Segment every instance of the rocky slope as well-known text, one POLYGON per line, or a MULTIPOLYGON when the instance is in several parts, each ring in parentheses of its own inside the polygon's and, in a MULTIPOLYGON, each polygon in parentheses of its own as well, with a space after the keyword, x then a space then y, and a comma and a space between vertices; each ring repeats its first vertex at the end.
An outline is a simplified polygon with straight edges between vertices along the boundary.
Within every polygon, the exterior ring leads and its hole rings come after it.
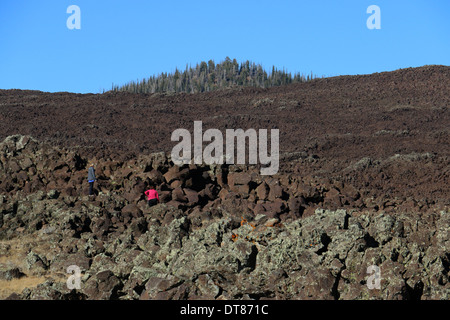
MULTIPOLYGON (((450 215, 447 189, 443 189, 435 198, 391 197, 370 192, 371 184, 357 189, 351 182, 317 178, 292 171, 269 177, 258 175, 258 168, 243 166, 175 166, 164 153, 143 154, 127 160, 95 159, 98 179, 95 197, 87 197, 87 164, 92 160, 74 149, 65 149, 40 142, 29 136, 15 135, 6 138, 0 145, 0 281, 17 281, 31 277, 42 277, 42 283, 7 295, 11 299, 371 299, 450 299, 449 269, 450 265, 450 215), (155 207, 147 208, 143 192, 150 181, 157 182, 162 202, 155 207), (69 289, 66 282, 70 274, 66 270, 72 264, 81 269, 80 289, 69 289), (380 289, 369 289, 371 282, 367 268, 374 265, 380 268, 380 289)), ((367 159, 353 163, 348 170, 359 172, 395 168, 430 167, 438 163, 445 168, 448 160, 440 155, 416 154, 412 156, 395 156, 375 163, 367 159)), ((429 179, 448 181, 448 172, 429 179)), ((305 157, 304 162, 315 160, 305 157)))
MULTIPOLYGON (((292 175, 301 188, 312 184, 327 185, 329 199, 334 194, 335 209, 353 202, 356 207, 391 211, 401 205, 407 209, 414 207, 425 208, 439 204, 448 204, 450 189, 450 137, 449 132, 450 114, 449 110, 450 66, 426 66, 367 75, 347 76, 319 79, 310 82, 266 89, 240 88, 197 94, 142 94, 120 93, 94 94, 52 93, 17 90, 0 90, 0 140, 15 134, 28 135, 61 149, 62 155, 68 147, 85 160, 97 160, 102 167, 107 162, 123 162, 158 152, 170 153, 175 143, 171 141, 172 131, 184 127, 192 133, 194 121, 202 121, 204 131, 212 127, 224 133, 226 129, 280 129, 280 171, 292 175), (359 196, 359 200, 351 201, 351 197, 359 196)), ((315 202, 319 197, 313 193, 306 197, 315 202)))
POLYGON ((428 299, 449 299, 449 253, 450 159, 449 110, 450 66, 425 66, 367 75, 334 77, 268 89, 237 88, 199 94, 141 94, 119 93, 93 94, 53 93, 0 89, 0 298, 23 299, 428 299), (175 129, 184 128, 192 132, 194 121, 202 121, 203 129, 280 129, 280 172, 272 176, 261 176, 257 166, 205 165, 175 166, 168 155, 175 143, 169 138, 175 129), (143 193, 150 181, 157 183, 162 202, 148 209, 143 193), (95 197, 87 196, 87 164, 96 163, 97 180, 95 197), (77 265, 81 274, 80 289, 69 289, 67 267, 77 265), (370 289, 374 283, 372 266, 378 267, 381 278, 380 289, 370 289))

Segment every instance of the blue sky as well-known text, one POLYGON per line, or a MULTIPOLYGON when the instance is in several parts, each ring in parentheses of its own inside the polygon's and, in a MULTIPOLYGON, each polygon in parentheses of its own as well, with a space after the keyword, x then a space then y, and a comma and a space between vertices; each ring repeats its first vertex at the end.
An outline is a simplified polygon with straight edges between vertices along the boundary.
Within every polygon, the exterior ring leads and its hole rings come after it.
POLYGON ((0 89, 29 89, 53 92, 61 91, 95 93, 110 89, 112 84, 121 84, 164 72, 169 72, 212 59, 217 63, 224 60, 227 56, 240 62, 247 60, 262 64, 268 71, 274 65, 292 72, 313 73, 320 76, 331 76, 380 72, 429 64, 450 65, 450 0, 373 0, 259 1, 208 1, 80 0, 0 0, 0 89), (370 15, 366 11, 370 5, 377 5, 381 10, 381 30, 369 30, 365 24, 370 15), (66 23, 71 14, 65 12, 70 5, 77 5, 81 11, 81 29, 68 30, 66 23))

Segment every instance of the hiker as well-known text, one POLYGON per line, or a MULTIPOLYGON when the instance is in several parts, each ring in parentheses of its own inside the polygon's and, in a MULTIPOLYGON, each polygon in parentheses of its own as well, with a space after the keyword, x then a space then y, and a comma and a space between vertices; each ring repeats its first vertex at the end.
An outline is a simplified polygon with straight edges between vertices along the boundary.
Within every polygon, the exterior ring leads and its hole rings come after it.
POLYGON ((145 194, 147 197, 149 207, 156 205, 159 201, 159 196, 157 191, 155 190, 155 186, 152 184, 149 185, 149 190, 145 191, 145 194))
POLYGON ((94 164, 91 164, 88 170, 88 174, 89 190, 89 195, 93 195, 94 194, 93 189, 94 181, 96 180, 95 173, 94 164))

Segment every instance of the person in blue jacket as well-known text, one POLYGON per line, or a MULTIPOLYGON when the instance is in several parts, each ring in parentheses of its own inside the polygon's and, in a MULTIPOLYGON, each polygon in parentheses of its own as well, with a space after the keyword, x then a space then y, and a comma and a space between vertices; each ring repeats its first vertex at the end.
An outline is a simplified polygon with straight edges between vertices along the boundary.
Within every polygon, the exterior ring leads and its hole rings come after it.
POLYGON ((93 186, 96 179, 95 174, 94 164, 91 164, 88 170, 88 174, 89 190, 89 195, 93 195, 94 194, 93 190, 93 186))

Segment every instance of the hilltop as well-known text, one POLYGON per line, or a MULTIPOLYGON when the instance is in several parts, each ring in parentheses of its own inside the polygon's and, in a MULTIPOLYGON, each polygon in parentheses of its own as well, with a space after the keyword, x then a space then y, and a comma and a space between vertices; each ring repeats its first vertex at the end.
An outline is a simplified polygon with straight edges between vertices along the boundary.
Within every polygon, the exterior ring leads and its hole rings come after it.
POLYGON ((137 81, 132 81, 122 86, 114 85, 110 91, 117 92, 148 93, 177 93, 181 92, 190 93, 209 92, 224 88, 241 87, 253 87, 266 88, 294 83, 301 83, 317 78, 312 73, 307 75, 297 73, 293 74, 284 70, 279 70, 273 66, 270 73, 265 70, 261 65, 248 60, 239 64, 236 59, 231 60, 228 56, 223 62, 216 63, 212 60, 202 62, 193 67, 187 65, 184 71, 180 71, 177 67, 173 73, 164 73, 137 81))

